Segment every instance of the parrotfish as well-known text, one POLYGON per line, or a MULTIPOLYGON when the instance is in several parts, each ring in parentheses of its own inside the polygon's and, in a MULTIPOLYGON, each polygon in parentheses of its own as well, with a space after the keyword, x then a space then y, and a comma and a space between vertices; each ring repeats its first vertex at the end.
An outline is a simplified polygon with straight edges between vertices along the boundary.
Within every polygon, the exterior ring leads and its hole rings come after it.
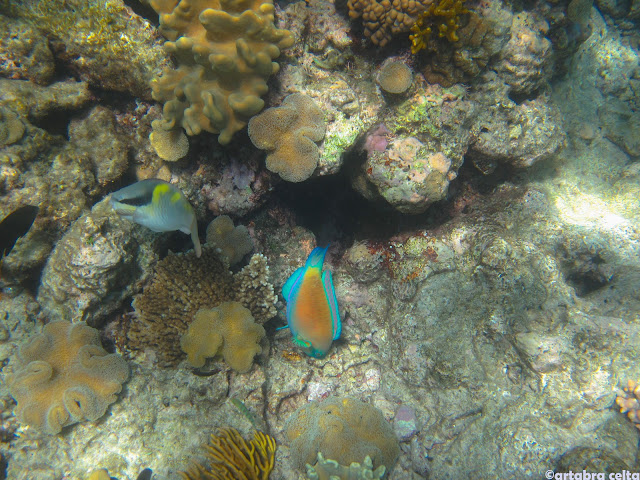
POLYGON ((178 230, 191 235, 197 257, 201 257, 201 245, 199 241, 196 216, 193 208, 185 196, 179 189, 167 182, 157 179, 147 179, 128 186, 111 194, 111 205, 118 214, 150 229, 155 232, 165 232, 178 230))
POLYGON ((341 322, 331 272, 322 270, 324 260, 328 247, 322 248, 317 247, 311 252, 304 267, 298 268, 285 283, 282 292, 287 304, 287 322, 295 343, 299 345, 307 355, 316 358, 324 356, 328 351, 333 341, 339 338, 341 331, 341 322))

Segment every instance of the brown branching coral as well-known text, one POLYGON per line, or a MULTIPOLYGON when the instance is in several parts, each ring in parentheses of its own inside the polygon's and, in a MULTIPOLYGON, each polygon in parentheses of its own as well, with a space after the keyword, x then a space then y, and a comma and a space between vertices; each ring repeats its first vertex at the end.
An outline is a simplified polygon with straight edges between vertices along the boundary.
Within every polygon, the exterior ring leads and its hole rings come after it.
POLYGON ((280 69, 274 61, 280 54, 280 49, 292 46, 293 38, 289 31, 274 28, 275 9, 271 0, 151 0, 151 6, 160 14, 160 29, 167 39, 164 50, 175 55, 179 65, 176 70, 168 70, 152 82, 153 99, 164 102, 163 119, 154 121, 151 142, 159 155, 168 160, 175 160, 184 148, 171 148, 170 143, 185 146, 184 129, 188 135, 196 135, 203 131, 217 133, 220 144, 228 144, 234 133, 244 127, 249 119, 263 108, 264 102, 260 97, 268 91, 266 80, 280 69))
POLYGON ((640 430, 640 384, 632 380, 629 380, 626 387, 621 391, 619 391, 616 399, 616 403, 620 408, 620 413, 626 413, 630 421, 640 430))
POLYGON ((140 295, 135 298, 133 304, 136 314, 128 327, 127 336, 127 347, 137 351, 154 350, 161 365, 167 366, 176 364, 184 355, 180 348, 180 338, 187 330, 197 311, 202 308, 213 308, 227 301, 237 301, 250 310, 254 318, 259 322, 263 322, 275 315, 275 305, 276 297, 272 286, 268 280, 268 267, 264 256, 254 255, 248 265, 235 275, 228 270, 219 258, 214 247, 205 244, 199 260, 193 251, 179 254, 170 254, 158 263, 153 279, 140 295))
POLYGON ((459 27, 460 15, 469 12, 464 6, 464 0, 440 0, 439 2, 430 4, 428 9, 420 14, 411 28, 412 33, 409 37, 412 43, 411 51, 414 55, 421 50, 426 48, 426 44, 431 34, 433 28, 436 28, 440 37, 445 37, 451 42, 457 42, 459 39, 457 33, 459 27))
POLYGON ((185 472, 180 473, 184 480, 237 480, 241 479, 252 480, 267 480, 275 462, 276 443, 274 438, 267 434, 256 431, 248 443, 234 428, 222 428, 217 436, 212 434, 207 450, 207 457, 211 464, 208 468, 198 464, 191 467, 185 472))

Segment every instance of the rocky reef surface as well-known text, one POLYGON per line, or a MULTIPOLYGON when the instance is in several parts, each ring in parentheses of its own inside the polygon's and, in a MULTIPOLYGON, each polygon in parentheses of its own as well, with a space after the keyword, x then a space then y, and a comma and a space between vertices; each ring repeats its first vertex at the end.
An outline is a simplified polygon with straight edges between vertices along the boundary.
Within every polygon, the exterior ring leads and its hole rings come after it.
MULTIPOLYGON (((432 10, 397 0, 382 14, 365 2, 313 1, 275 4, 275 27, 289 32, 294 43, 282 50, 263 99, 266 107, 280 107, 288 95, 306 95, 324 116, 324 135, 312 135, 312 168, 298 184, 289 184, 265 166, 265 152, 253 147, 246 130, 239 129, 225 146, 211 133, 189 136, 188 152, 182 160, 163 162, 149 141, 152 121, 173 116, 151 100, 151 80, 172 67, 153 8, 143 1, 0 2, 0 220, 27 204, 40 207, 33 225, 2 255, 0 286, 0 479, 32 480, 87 479, 93 470, 106 469, 111 477, 134 480, 144 468, 152 468, 155 479, 172 480, 206 455, 203 446, 218 429, 232 426, 248 439, 256 429, 274 436, 277 446, 271 480, 311 479, 292 447, 291 424, 308 403, 326 400, 334 408, 361 400, 369 404, 385 443, 381 455, 358 461, 389 480, 468 478, 538 479, 546 472, 638 470, 637 383, 640 378, 640 142, 640 63, 637 2, 583 1, 540 3, 519 8, 502 1, 467 2, 448 16, 456 25, 452 35, 425 34, 425 48, 412 54, 406 24, 395 33, 386 19, 383 36, 375 34, 374 19, 395 16, 429 25, 432 10), (123 186, 147 178, 161 178, 181 189, 194 207, 202 233, 214 216, 228 214, 249 233, 260 269, 247 256, 236 265, 210 260, 222 288, 243 297, 254 310, 267 309, 247 365, 233 369, 219 356, 194 369, 177 345, 171 345, 174 362, 162 364, 163 345, 181 335, 154 310, 153 334, 131 341, 141 316, 132 300, 153 284, 167 285, 167 312, 179 319, 182 305, 203 306, 216 295, 193 292, 206 275, 188 283, 179 275, 195 268, 166 269, 171 257, 198 262, 194 255, 169 253, 189 249, 190 239, 181 233, 154 233, 115 214, 105 196, 123 186), (18 350, 52 321, 85 322, 100 331, 102 350, 126 360, 131 375, 117 395, 103 416, 64 427, 57 435, 40 431, 24 413, 20 419, 6 379, 16 381, 18 350), (323 359, 307 357, 282 327, 287 322, 281 288, 316 245, 331 244, 324 268, 332 271, 342 322, 342 334, 323 359), (396 86, 385 70, 391 63, 403 73, 396 86)), ((309 420, 315 431, 304 455, 313 459, 324 437, 355 449, 367 434, 357 428, 345 439, 320 422, 309 420)), ((261 21, 238 1, 228 1, 224 25, 261 21)), ((82 407, 84 391, 62 372, 71 392, 66 410, 82 407)), ((278 154, 295 169, 297 148, 282 147, 278 154)), ((240 41, 243 58, 251 64, 252 49, 240 41)), ((223 68, 220 58, 206 58, 208 68, 223 68)), ((183 44, 198 53, 198 43, 181 36, 183 44)), ((56 365, 71 361, 61 349, 56 365)), ((329 462, 328 470, 347 471, 329 462)))

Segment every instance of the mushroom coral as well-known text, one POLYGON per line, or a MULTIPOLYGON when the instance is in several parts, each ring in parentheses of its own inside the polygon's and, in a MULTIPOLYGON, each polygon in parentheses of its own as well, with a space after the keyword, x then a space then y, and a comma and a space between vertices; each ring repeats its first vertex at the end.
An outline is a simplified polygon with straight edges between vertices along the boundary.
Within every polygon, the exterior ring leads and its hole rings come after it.
POLYGON ((63 427, 85 420, 94 421, 104 415, 108 406, 116 400, 124 382, 128 379, 129 369, 125 360, 117 354, 109 354, 101 347, 98 331, 82 322, 75 324, 65 321, 56 321, 46 325, 41 333, 32 337, 20 347, 16 357, 12 360, 13 372, 6 377, 10 392, 17 402, 16 413, 20 421, 49 434, 58 434, 63 427))
POLYGON ((240 373, 245 373, 250 370, 255 355, 261 353, 260 340, 265 336, 265 329, 260 325, 255 323, 250 311, 237 302, 225 302, 212 309, 201 309, 196 314, 186 333, 181 338, 180 344, 182 349, 188 356, 189 363, 195 367, 202 367, 206 359, 215 356, 220 349, 226 363, 234 370, 240 373))
POLYGON ((286 97, 280 107, 272 107, 251 119, 248 126, 248 134, 254 145, 258 148, 269 151, 266 158, 266 167, 271 171, 280 175, 284 180, 292 182, 302 182, 311 176, 317 167, 319 156, 319 149, 315 142, 320 142, 324 138, 326 125, 323 113, 314 101, 308 96, 299 93, 295 93, 286 97))

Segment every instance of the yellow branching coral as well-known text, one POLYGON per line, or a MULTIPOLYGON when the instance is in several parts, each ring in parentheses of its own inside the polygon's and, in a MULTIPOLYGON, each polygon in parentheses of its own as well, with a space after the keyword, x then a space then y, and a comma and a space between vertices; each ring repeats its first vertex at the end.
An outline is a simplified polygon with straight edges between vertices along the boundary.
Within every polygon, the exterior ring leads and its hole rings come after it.
POLYGON ((201 309, 196 314, 186 333, 182 336, 180 344, 182 349, 188 356, 188 361, 195 367, 202 367, 206 359, 215 356, 220 349, 225 361, 231 368, 240 373, 247 373, 252 367, 254 355, 261 353, 260 340, 265 336, 265 329, 260 325, 255 323, 250 311, 238 302, 225 302, 212 309, 201 309))
POLYGON ((222 428, 217 435, 212 435, 207 450, 207 457, 210 463, 208 468, 198 464, 191 467, 185 472, 180 473, 184 480, 238 480, 242 479, 251 480, 268 480, 270 473, 273 469, 275 461, 276 442, 274 438, 262 432, 256 431, 251 440, 247 442, 238 431, 232 428, 222 428))
POLYGON ((255 147, 270 151, 266 158, 266 167, 271 171, 280 175, 284 180, 292 182, 302 182, 311 176, 317 167, 319 155, 319 149, 315 142, 319 142, 325 137, 326 124, 323 113, 311 97, 298 93, 294 93, 286 97, 280 107, 272 107, 250 120, 248 130, 249 136, 255 147))
POLYGON ((128 325, 123 325, 127 339, 127 346, 133 350, 141 351, 150 350, 154 351, 161 365, 168 366, 176 364, 185 356, 180 347, 180 338, 187 330, 197 311, 202 308, 214 308, 226 301, 237 301, 249 310, 256 321, 262 323, 276 315, 275 304, 277 299, 273 287, 268 279, 268 268, 265 257, 261 255, 253 255, 249 264, 236 274, 232 274, 220 259, 215 247, 205 244, 202 250, 202 256, 198 259, 193 251, 182 254, 170 254, 159 262, 150 284, 134 300, 133 305, 137 314, 128 325))
POLYGON ((159 155, 167 155, 167 160, 173 160, 185 149, 166 145, 169 140, 184 146, 185 139, 182 128, 190 135, 196 135, 203 131, 219 134, 218 139, 221 144, 228 144, 234 133, 244 127, 249 119, 263 108, 264 102, 260 97, 268 91, 266 80, 280 69, 274 61, 280 54, 280 49, 292 46, 293 38, 289 31, 275 28, 273 0, 151 0, 151 6, 160 14, 160 29, 167 39, 164 50, 175 55, 179 65, 176 70, 168 70, 151 84, 153 99, 164 102, 163 119, 154 121, 150 140, 159 155), (168 136, 166 132, 178 132, 168 136))
POLYGON ((457 32, 461 15, 469 12, 464 6, 464 0, 441 0, 437 3, 432 3, 428 8, 420 14, 411 28, 412 33, 409 37, 412 43, 411 51, 414 55, 421 50, 426 48, 426 44, 432 32, 432 27, 436 28, 440 37, 446 37, 450 42, 458 42, 457 32))
POLYGON ((42 333, 34 336, 21 346, 16 357, 12 360, 13 372, 6 378, 10 393, 17 400, 16 414, 21 421, 50 434, 57 434, 67 425, 86 420, 94 421, 103 416, 108 406, 116 400, 124 382, 128 379, 129 369, 125 360, 117 354, 109 354, 101 347, 98 331, 81 322, 76 324, 64 320, 46 324, 42 333))

